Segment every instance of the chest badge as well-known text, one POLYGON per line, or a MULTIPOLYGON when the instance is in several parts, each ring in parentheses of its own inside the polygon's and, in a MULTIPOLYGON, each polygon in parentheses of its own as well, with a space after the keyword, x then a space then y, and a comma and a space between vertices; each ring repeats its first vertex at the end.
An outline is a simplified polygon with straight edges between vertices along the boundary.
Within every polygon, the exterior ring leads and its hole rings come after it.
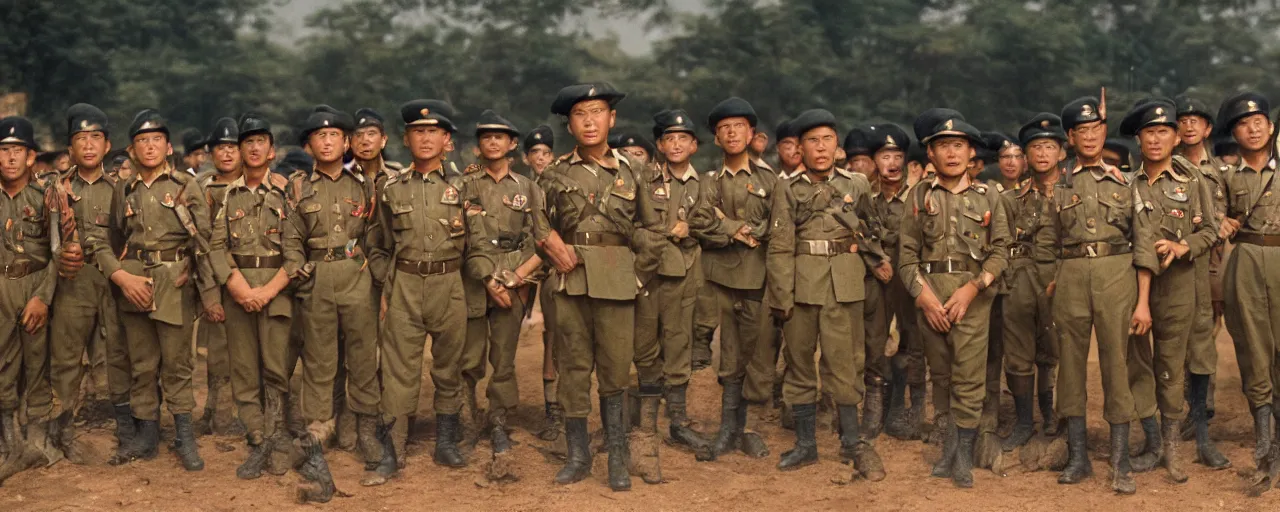
POLYGON ((1181 219, 1185 217, 1184 211, 1179 209, 1172 209, 1168 212, 1170 216, 1181 219))
POLYGON ((1071 202, 1072 204, 1079 203, 1080 201, 1080 196, 1077 194, 1073 194, 1071 198, 1071 202))
POLYGON ((528 200, 527 196, 521 194, 517 194, 512 198, 511 203, 512 207, 516 209, 523 209, 527 204, 528 200))
POLYGON ((1121 195, 1117 192, 1112 194, 1113 200, 1114 200, 1118 201, 1122 199, 1121 195))
POLYGON ((174 207, 174 200, 171 194, 166 193, 164 197, 162 198, 161 203, 164 206, 170 208, 174 207))
POLYGON ((441 201, 445 203, 456 204, 458 200, 458 193, 457 189, 451 186, 449 186, 444 190, 441 201))
POLYGON ((846 204, 851 204, 854 202, 852 197, 850 194, 846 194, 843 198, 843 202, 846 204))
POLYGON ((29 205, 23 206, 23 215, 28 218, 35 217, 35 211, 33 207, 29 205))
POLYGON ((654 196, 657 198, 667 198, 667 193, 664 187, 659 187, 654 190, 654 196))

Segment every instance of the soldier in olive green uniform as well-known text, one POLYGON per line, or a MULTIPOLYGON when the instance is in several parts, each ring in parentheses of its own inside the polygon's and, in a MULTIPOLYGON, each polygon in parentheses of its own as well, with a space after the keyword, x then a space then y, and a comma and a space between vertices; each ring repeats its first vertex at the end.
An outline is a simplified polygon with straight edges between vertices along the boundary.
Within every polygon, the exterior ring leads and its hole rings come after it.
MULTIPOLYGON (((229 403, 234 402, 234 397, 229 397, 221 391, 229 386, 232 377, 226 323, 204 315, 200 320, 197 330, 198 344, 207 347, 207 379, 208 391, 203 415, 196 425, 197 435, 210 435, 217 431, 224 432, 226 428, 223 421, 217 421, 220 408, 225 416, 230 414, 229 403)), ((209 159, 214 169, 199 174, 195 179, 204 191, 211 212, 214 216, 221 209, 227 186, 241 176, 238 131, 235 120, 228 118, 221 118, 216 121, 208 140, 209 159)))
POLYGON ((921 139, 938 174, 909 192, 909 212, 903 215, 900 237, 900 277, 920 309, 918 316, 934 387, 934 408, 941 412, 934 428, 945 430, 942 456, 931 472, 934 477, 951 477, 957 487, 971 487, 974 447, 984 395, 990 308, 996 291, 991 286, 1007 266, 1009 236, 1006 211, 994 187, 971 181, 964 172, 981 135, 954 112, 931 110, 922 114, 915 124, 934 127, 920 131, 921 139))
POLYGON ((495 368, 485 392, 489 403, 487 423, 495 459, 488 476, 493 479, 508 478, 508 456, 498 456, 510 449, 511 443, 507 433, 507 417, 519 404, 515 367, 516 352, 523 319, 533 300, 533 281, 543 262, 536 252, 536 239, 546 237, 545 217, 537 213, 544 209, 542 192, 533 180, 512 171, 507 154, 516 149, 520 133, 512 123, 488 109, 478 118, 476 130, 482 161, 481 170, 463 178, 469 238, 465 274, 486 286, 481 298, 487 302, 479 337, 480 347, 472 346, 473 333, 468 325, 467 345, 462 355, 461 368, 464 373, 474 375, 477 380, 485 375, 486 360, 495 368))
POLYGON ((403 453, 409 415, 417 412, 421 383, 424 345, 428 334, 431 338, 432 365, 430 372, 435 389, 433 404, 436 415, 437 442, 433 459, 439 466, 464 467, 466 462, 456 445, 462 401, 460 370, 466 334, 466 303, 463 293, 461 273, 467 238, 465 215, 480 215, 482 206, 467 203, 468 193, 461 176, 447 177, 442 166, 445 149, 456 129, 451 119, 456 114, 450 104, 435 100, 415 100, 402 105, 401 114, 406 130, 404 142, 413 155, 413 164, 397 175, 390 176, 378 185, 378 230, 372 237, 370 266, 376 279, 383 284, 386 317, 381 336, 383 397, 382 408, 385 421, 394 421, 392 440, 397 454, 403 453))
POLYGON ((14 116, 0 119, 0 193, 0 218, 4 224, 3 244, 0 248, 0 314, 4 320, 0 322, 0 427, 8 456, 0 467, 0 475, 8 475, 26 468, 19 467, 24 451, 41 447, 52 407, 52 392, 49 379, 49 345, 46 326, 56 284, 54 269, 48 267, 53 257, 50 234, 59 227, 52 220, 45 204, 45 189, 37 184, 30 171, 38 151, 32 124, 25 118, 14 116), (27 422, 25 443, 17 421, 18 409, 24 403, 27 422))
POLYGON ((284 430, 283 399, 291 369, 285 368, 293 304, 290 294, 281 294, 290 281, 283 268, 283 233, 290 212, 285 194, 287 179, 270 171, 268 166, 274 157, 274 141, 268 122, 250 113, 242 117, 238 126, 222 126, 214 131, 214 165, 221 170, 220 159, 224 159, 223 146, 233 143, 243 165, 232 182, 222 186, 212 229, 210 264, 219 283, 227 288, 222 298, 226 315, 231 387, 251 452, 244 464, 236 470, 240 479, 257 479, 264 469, 271 451, 288 439, 284 430))
POLYGON ((625 96, 606 82, 572 85, 559 91, 550 112, 568 118, 568 128, 578 142, 575 151, 562 157, 544 172, 542 187, 546 195, 546 212, 551 229, 538 243, 543 254, 553 262, 560 276, 546 284, 554 288, 557 337, 556 357, 559 368, 559 401, 565 406, 568 459, 556 478, 558 484, 576 483, 590 475, 591 456, 585 419, 590 412, 590 374, 595 370, 608 452, 608 483, 615 492, 629 490, 627 427, 623 421, 623 393, 629 382, 629 368, 634 356, 634 301, 638 291, 634 255, 629 247, 638 221, 636 214, 649 199, 638 191, 642 168, 615 150, 608 150, 608 133, 616 118, 615 104, 625 96))
POLYGON ((377 377, 377 313, 370 298, 373 280, 366 257, 366 238, 371 230, 374 205, 373 186, 359 168, 345 168, 341 161, 354 123, 351 117, 326 105, 316 106, 302 126, 300 141, 308 147, 316 163, 310 174, 296 173, 291 177, 285 197, 295 205, 286 225, 284 241, 285 271, 295 283, 303 334, 301 353, 303 369, 300 405, 303 418, 310 424, 301 444, 307 453, 304 472, 321 486, 317 499, 325 502, 334 491, 320 444, 328 434, 328 423, 334 416, 334 386, 340 364, 347 368, 347 395, 351 409, 357 414, 358 440, 368 470, 378 466, 384 453, 376 438, 380 398, 377 377))
POLYGON ((122 445, 112 462, 118 464, 141 458, 150 459, 157 454, 161 397, 175 418, 175 449, 186 471, 198 471, 205 467, 195 444, 191 413, 196 405, 190 383, 195 360, 191 348, 192 321, 198 313, 188 287, 196 287, 205 315, 220 319, 223 314, 208 258, 211 214, 204 192, 192 177, 171 167, 166 159, 171 149, 167 124, 157 111, 143 110, 134 118, 129 131, 131 142, 129 152, 137 171, 130 179, 118 182, 113 199, 108 230, 93 230, 89 239, 99 267, 119 288, 124 300, 117 300, 132 365, 131 405, 141 429, 133 442, 122 445))
POLYGON ((715 290, 721 324, 718 380, 722 386, 721 425, 712 449, 716 456, 739 448, 754 459, 766 456, 768 451, 759 436, 752 433, 744 435, 747 419, 743 388, 747 367, 756 355, 757 343, 770 344, 774 331, 766 311, 761 310, 765 291, 766 249, 760 244, 767 242, 770 231, 769 217, 777 175, 770 169, 761 167, 747 150, 758 120, 755 111, 745 100, 734 97, 721 102, 710 113, 708 123, 724 153, 721 169, 707 178, 707 198, 714 209, 717 222, 708 231, 703 243, 703 268, 707 286, 715 290))
MULTIPOLYGON (((556 345, 553 288, 545 284, 538 287, 538 298, 543 318, 543 345, 542 374, 544 405, 544 425, 537 434, 537 438, 547 441, 555 441, 561 438, 564 427, 564 410, 558 401, 557 388, 558 379, 554 351, 556 345)), ((523 138, 524 162, 533 169, 533 178, 541 191, 542 178, 554 159, 554 133, 548 125, 540 125, 523 138)), ((538 280, 550 281, 550 271, 554 268, 545 261, 543 266, 535 276, 538 280)))
MULTIPOLYGON (((1206 258, 1196 258, 1197 273, 1196 288, 1197 301, 1195 326, 1188 344, 1187 401, 1191 407, 1189 419, 1183 426, 1183 439, 1197 438, 1197 462, 1215 469, 1226 469, 1231 463, 1218 452, 1208 437, 1207 422, 1213 416, 1216 381, 1217 353, 1216 339, 1222 325, 1223 308, 1222 271, 1231 247, 1220 238, 1206 258), (1197 410, 1197 393, 1203 393, 1204 411, 1197 410)), ((1214 221, 1220 223, 1226 212, 1227 204, 1225 179, 1229 166, 1213 153, 1209 139, 1212 134, 1214 115, 1202 101, 1186 96, 1175 98, 1181 142, 1174 152, 1198 167, 1200 178, 1210 190, 1214 221)))
MULTIPOLYGON (((1209 250, 1217 243, 1218 224, 1213 217, 1212 193, 1198 175, 1198 169, 1184 158, 1172 156, 1178 139, 1175 103, 1164 99, 1144 99, 1125 116, 1121 124, 1121 136, 1138 138, 1142 152, 1142 161, 1134 185, 1153 230, 1155 250, 1162 262, 1151 284, 1152 344, 1145 339, 1131 344, 1128 362, 1131 386, 1135 391, 1153 394, 1162 418, 1161 445, 1151 452, 1155 459, 1151 466, 1162 462, 1174 482, 1181 483, 1188 480, 1177 459, 1177 448, 1181 432, 1180 423, 1186 415, 1184 404, 1184 370, 1191 354, 1189 348, 1193 325, 1199 321, 1197 307, 1210 307, 1194 293, 1184 293, 1188 288, 1195 290, 1197 279, 1197 259, 1207 259, 1209 250)), ((1141 418, 1154 417, 1153 407, 1136 411, 1141 418)), ((1136 458, 1133 462, 1135 471, 1151 469, 1136 458)))
MULTIPOLYGON (((122 443, 134 435, 135 425, 129 402, 131 380, 127 346, 121 335, 115 300, 109 281, 95 265, 85 268, 82 262, 73 269, 61 268, 58 286, 50 329, 50 375, 63 412, 59 417, 62 449, 73 462, 84 462, 73 445, 76 431, 72 423, 75 412, 80 405, 81 384, 84 377, 83 356, 100 337, 104 345, 108 386, 115 414, 117 440, 122 443)), ((111 202, 116 179, 103 171, 103 161, 111 147, 108 138, 108 118, 101 110, 89 104, 75 104, 67 110, 67 122, 73 166, 69 171, 48 186, 50 209, 60 227, 58 233, 62 252, 92 253, 86 242, 86 235, 92 230, 108 224, 111 202), (64 236, 62 226, 71 226, 70 237, 64 236)))
POLYGON ((1004 316, 996 321, 1003 323, 1004 341, 1004 363, 1008 388, 1014 399, 1016 420, 1012 433, 1001 443, 1004 450, 1009 451, 1026 444, 1035 432, 1034 417, 1035 401, 1038 395, 1044 434, 1052 436, 1059 433, 1053 407, 1053 382, 1057 356, 1057 334, 1053 326, 1051 299, 1045 293, 1056 275, 1056 256, 1034 244, 1039 231, 1045 224, 1044 219, 1052 214, 1050 200, 1055 186, 1061 177, 1059 157, 1066 136, 1059 116, 1051 113, 1039 113, 1023 125, 1019 133, 1019 140, 1032 173, 1028 179, 1002 193, 1012 228, 1008 267, 1002 280, 1004 316), (1039 388, 1035 385, 1038 372, 1039 388))
POLYGON ((665 395, 672 440, 694 449, 698 458, 709 459, 709 443, 691 427, 687 412, 687 390, 691 371, 692 317, 698 289, 703 285, 700 270, 701 252, 699 242, 715 221, 715 214, 706 196, 701 176, 689 161, 699 146, 693 119, 684 110, 666 110, 654 115, 654 136, 665 159, 663 163, 649 167, 641 176, 640 193, 649 195, 650 201, 637 214, 640 223, 632 242, 637 261, 637 274, 642 286, 636 303, 635 362, 639 379, 640 409, 640 428, 633 442, 639 472, 647 483, 660 483, 662 479, 657 456, 657 419, 660 399, 665 395))
POLYGON ((1058 481, 1063 484, 1079 483, 1093 474, 1088 456, 1085 418, 1087 363, 1091 333, 1096 334, 1104 394, 1104 419, 1110 424, 1112 489, 1121 494, 1136 493, 1136 485, 1130 473, 1129 424, 1134 419, 1135 399, 1126 375, 1129 333, 1144 336, 1152 324, 1147 301, 1150 276, 1158 267, 1148 216, 1140 213, 1136 193, 1118 168, 1106 164, 1101 159, 1106 133, 1106 111, 1099 99, 1088 97, 1075 100, 1064 108, 1061 117, 1076 153, 1053 192, 1051 215, 1046 216, 1036 238, 1037 252, 1052 253, 1060 260, 1053 288, 1053 318, 1059 332, 1061 366, 1058 377, 1058 412, 1067 418, 1069 461, 1058 481))
POLYGON ((826 110, 815 109, 800 114, 791 124, 799 137, 807 172, 782 183, 775 191, 771 212, 772 236, 768 244, 768 303, 773 317, 784 323, 787 365, 784 377, 784 399, 790 404, 795 421, 796 443, 793 449, 782 454, 778 469, 790 470, 817 462, 816 428, 819 376, 813 361, 820 350, 822 363, 829 371, 821 376, 838 409, 842 457, 852 460, 857 473, 875 482, 885 477, 883 466, 872 445, 859 434, 857 406, 862 400, 865 328, 862 324, 863 275, 868 267, 877 268, 877 275, 891 275, 890 264, 878 241, 879 224, 872 211, 870 186, 863 176, 834 168, 838 137, 835 117, 826 110))
POLYGON ((1219 234, 1235 244, 1224 270, 1225 323, 1232 338, 1241 375, 1242 387, 1254 418, 1255 447, 1254 458, 1260 471, 1251 484, 1250 494, 1262 493, 1275 483, 1274 476, 1279 469, 1274 434, 1276 408, 1273 402, 1280 373, 1277 369, 1277 343, 1280 338, 1280 322, 1275 315, 1280 308, 1275 299, 1275 290, 1280 289, 1280 274, 1276 263, 1280 257, 1280 184, 1276 183, 1276 144, 1272 137, 1275 124, 1266 118, 1270 107, 1268 99, 1254 92, 1243 92, 1224 101, 1218 113, 1217 131, 1233 135, 1239 146, 1240 163, 1226 173, 1227 210, 1219 234))

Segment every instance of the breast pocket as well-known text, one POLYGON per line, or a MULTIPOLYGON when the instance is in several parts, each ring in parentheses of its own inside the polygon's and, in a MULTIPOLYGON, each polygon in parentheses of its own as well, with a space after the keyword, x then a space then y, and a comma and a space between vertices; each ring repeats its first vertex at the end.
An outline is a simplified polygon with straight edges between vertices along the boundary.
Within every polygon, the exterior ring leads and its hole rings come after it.
POLYGON ((1099 197, 1099 202, 1105 209, 1106 223, 1127 232, 1131 224, 1134 211, 1133 196, 1133 191, 1125 189, 1123 190, 1113 190, 1109 192, 1100 192, 1099 197))
POLYGON ((413 228, 412 215, 416 207, 411 203, 404 202, 402 203, 392 203, 390 207, 392 215, 392 220, 391 224, 394 231, 401 231, 413 228))
POLYGON ((227 206, 226 211, 226 219, 229 236, 229 246, 233 249, 242 245, 244 236, 251 231, 251 226, 247 225, 246 219, 247 213, 242 209, 235 209, 227 206))
POLYGON ((1072 228, 1076 226, 1080 216, 1084 211, 1080 208, 1083 202, 1078 196, 1073 196, 1072 201, 1060 206, 1058 212, 1059 220, 1064 230, 1072 228))

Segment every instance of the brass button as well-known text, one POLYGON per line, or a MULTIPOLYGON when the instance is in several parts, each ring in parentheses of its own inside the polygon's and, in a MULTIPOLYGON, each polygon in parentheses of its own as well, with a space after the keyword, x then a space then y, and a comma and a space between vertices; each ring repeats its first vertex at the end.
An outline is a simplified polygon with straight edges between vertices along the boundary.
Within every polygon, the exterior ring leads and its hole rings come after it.
POLYGON ((1086 226, 1089 228, 1093 228, 1096 226, 1096 222, 1094 218, 1088 218, 1086 222, 1086 226))

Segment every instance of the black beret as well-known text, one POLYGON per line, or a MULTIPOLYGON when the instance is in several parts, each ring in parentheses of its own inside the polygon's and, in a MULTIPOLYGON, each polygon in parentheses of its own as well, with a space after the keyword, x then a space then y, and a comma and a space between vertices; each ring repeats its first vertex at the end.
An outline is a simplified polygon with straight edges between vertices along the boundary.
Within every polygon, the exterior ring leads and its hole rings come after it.
POLYGON ((520 137, 520 133, 513 123, 499 115, 492 110, 486 109, 478 116, 475 132, 477 136, 485 132, 502 132, 506 133, 515 139, 520 137))
POLYGON ((1018 138, 1020 143, 1025 146, 1038 139, 1045 138, 1050 138, 1062 143, 1066 141, 1066 134, 1062 127, 1062 120, 1058 115, 1046 112, 1041 112, 1025 123, 1019 131, 1018 138))
POLYGON ((350 132, 353 128, 353 119, 347 114, 327 105, 322 104, 314 107, 311 113, 301 126, 299 136, 300 144, 305 145, 313 132, 326 128, 337 128, 345 132, 350 132))
POLYGON ((1237 153, 1239 150, 1239 144, 1235 141, 1234 137, 1227 136, 1225 137, 1213 137, 1213 151, 1214 155, 1220 158, 1224 156, 1237 153))
POLYGON ((778 123, 775 129, 775 139, 779 141, 786 138, 795 137, 799 137, 794 131, 791 120, 788 119, 778 123))
POLYGON ((548 149, 554 151, 554 133, 550 127, 546 125, 540 125, 530 132, 524 139, 524 150, 526 154, 532 150, 532 148, 538 145, 546 145, 548 149))
POLYGON ((1214 122, 1214 116, 1210 111, 1208 106, 1205 102, 1187 95, 1181 95, 1174 99, 1178 117, 1190 115, 1196 115, 1201 117, 1211 124, 1214 122))
POLYGON ((875 138, 869 142, 869 148, 872 154, 884 149, 895 149, 908 152, 912 144, 910 138, 905 131, 899 126, 895 124, 880 124, 873 126, 875 138))
POLYGON ((811 109, 803 112, 791 121, 791 128, 797 136, 802 138, 808 132, 814 129, 825 126, 835 130, 837 123, 835 116, 829 111, 822 109, 811 109))
POLYGON ((354 114, 355 124, 355 128, 361 128, 375 126, 379 128, 384 128, 384 117, 377 111, 371 108, 359 108, 354 114))
POLYGON ((998 158, 999 153, 1010 147, 1020 147, 1017 141, 1005 133, 997 132, 983 132, 983 139, 988 149, 993 152, 993 155, 998 158))
POLYGON ((309 171, 313 168, 314 164, 313 158, 301 149, 294 148, 289 150, 281 161, 277 164, 277 168, 286 171, 282 174, 291 174, 292 171, 300 170, 309 171))
POLYGON ((655 139, 659 139, 667 133, 688 133, 697 140, 695 125, 691 116, 685 111, 681 109, 673 109, 659 112, 653 116, 654 127, 653 128, 653 134, 655 139))
POLYGON ((136 114, 131 123, 129 130, 130 140, 140 134, 154 132, 163 132, 167 138, 170 137, 170 132, 166 122, 159 112, 153 109, 143 109, 136 114))
POLYGON ((95 106, 84 103, 78 103, 69 107, 66 113, 68 132, 68 137, 77 133, 82 132, 101 131, 105 136, 109 136, 108 129, 108 117, 104 112, 95 106))
POLYGON ((35 140, 33 124, 26 117, 16 116, 9 116, 0 120, 0 145, 14 144, 23 146, 35 151, 39 151, 39 146, 35 140))
POLYGON ((852 157, 860 155, 864 155, 869 156, 875 154, 871 148, 873 144, 878 137, 873 126, 855 126, 846 134, 841 147, 845 151, 846 157, 852 157))
POLYGON ((1177 130, 1177 107, 1172 101, 1162 98, 1146 98, 1139 101, 1122 119, 1119 132, 1121 136, 1130 137, 1137 136, 1142 129, 1151 126, 1170 126, 1177 130))
POLYGON ((640 147, 646 150, 651 157, 655 155, 656 149, 653 144, 639 134, 631 133, 625 133, 617 135, 616 139, 611 137, 610 146, 616 149, 628 147, 640 147))
POLYGON ((270 123, 262 116, 256 113, 250 112, 241 115, 238 126, 238 139, 241 141, 253 134, 265 133, 274 141, 270 123))
POLYGON ((1104 144, 1104 149, 1116 152, 1120 161, 1118 166, 1122 172, 1126 173, 1132 171, 1132 156, 1138 152, 1136 147, 1128 140, 1122 139, 1108 139, 1104 144))
POLYGON ((239 140, 239 130, 235 121, 228 117, 224 117, 217 120, 213 128, 207 141, 208 146, 215 146, 219 144, 238 144, 239 140))
POLYGON ((965 120, 964 116, 956 110, 944 108, 931 108, 923 112, 917 116, 913 123, 913 131, 917 140, 924 141, 925 137, 938 125, 950 119, 961 120, 965 120))
POLYGON ((947 137, 959 137, 966 138, 977 150, 980 147, 985 147, 985 143, 980 132, 971 125, 964 121, 959 119, 948 119, 929 130, 921 140, 923 144, 927 145, 934 140, 947 137))
POLYGON ((451 133, 456 132, 456 126, 452 120, 457 114, 452 105, 446 101, 429 99, 420 99, 407 102, 400 107, 403 122, 406 127, 416 125, 438 126, 451 133))
POLYGON ((1096 121, 1106 121, 1101 115, 1099 111, 1099 100, 1095 97, 1090 96, 1079 98, 1067 104, 1062 111, 1060 117, 1065 131, 1069 131, 1079 125, 1096 121))
POLYGON ((184 154, 189 154, 199 149, 204 149, 206 145, 206 137, 196 129, 192 128, 184 130, 181 137, 184 154))
POLYGON ((1243 118, 1257 114, 1267 115, 1270 110, 1269 102, 1265 96, 1252 91, 1245 91, 1237 94, 1225 100, 1220 107, 1215 125, 1215 133, 1227 135, 1233 131, 1236 123, 1243 118))
POLYGON ((615 89, 609 82, 594 82, 572 85, 561 89, 557 94, 551 106, 551 114, 563 116, 568 116, 576 104, 590 100, 598 99, 606 101, 612 108, 627 95, 615 89))
POLYGON ((712 109, 708 115, 708 126, 714 132, 719 122, 725 119, 730 118, 741 117, 746 118, 750 126, 754 128, 758 122, 758 117, 753 107, 744 99, 737 97, 731 97, 720 102, 712 109))

